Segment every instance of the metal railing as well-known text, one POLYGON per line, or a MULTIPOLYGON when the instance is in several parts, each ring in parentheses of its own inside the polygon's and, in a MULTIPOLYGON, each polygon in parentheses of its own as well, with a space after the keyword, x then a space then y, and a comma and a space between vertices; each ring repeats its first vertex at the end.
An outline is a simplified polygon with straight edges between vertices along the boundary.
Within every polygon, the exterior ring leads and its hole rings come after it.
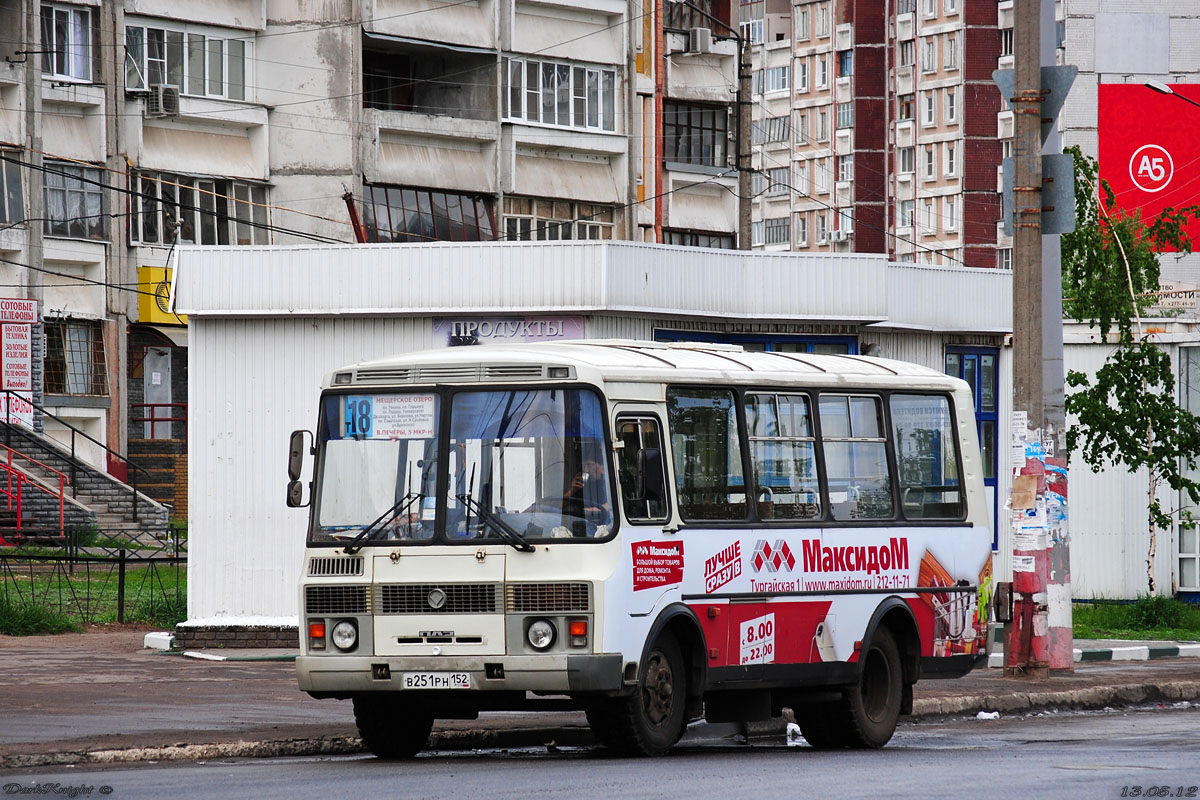
POLYGON ((148 416, 131 416, 131 424, 150 424, 150 439, 156 438, 156 426, 160 424, 167 424, 168 438, 173 438, 173 429, 169 426, 173 423, 178 422, 184 424, 185 438, 188 419, 186 411, 188 403, 130 403, 130 409, 148 409, 148 416), (176 415, 168 416, 159 416, 159 409, 183 409, 184 413, 180 416, 176 415))
POLYGON ((138 471, 149 478, 151 473, 108 446, 24 396, 12 390, 3 389, 6 411, 5 424, 5 445, 11 448, 13 431, 27 440, 42 444, 37 438, 14 422, 12 412, 14 398, 33 407, 71 431, 69 463, 69 482, 72 488, 72 497, 77 496, 77 467, 86 466, 76 454, 77 437, 81 436, 99 447, 109 455, 118 459, 136 471, 127 475, 130 479, 129 484, 133 490, 132 507, 133 521, 139 521, 138 506, 138 471))
POLYGON ((36 481, 32 480, 13 464, 15 458, 21 458, 57 476, 59 485, 57 497, 59 505, 59 534, 62 535, 64 530, 65 504, 65 486, 69 481, 68 477, 61 472, 6 445, 0 445, 1 448, 7 451, 7 462, 0 462, 0 466, 7 474, 7 488, 0 490, 8 499, 7 510, 12 510, 14 495, 12 484, 15 475, 17 482, 16 496, 17 512, 16 529, 21 530, 22 524, 23 487, 27 482, 36 489, 54 497, 54 492, 36 481))

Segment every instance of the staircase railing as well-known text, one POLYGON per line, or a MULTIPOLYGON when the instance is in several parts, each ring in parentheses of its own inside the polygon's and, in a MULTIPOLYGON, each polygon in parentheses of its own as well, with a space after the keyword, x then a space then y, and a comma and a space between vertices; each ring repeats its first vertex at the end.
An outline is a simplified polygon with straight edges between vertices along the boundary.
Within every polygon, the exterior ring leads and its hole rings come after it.
POLYGON ((65 485, 69 482, 69 478, 61 472, 48 465, 14 449, 10 446, 0 445, 0 449, 7 451, 7 462, 0 462, 0 468, 7 473, 7 488, 0 490, 8 499, 7 507, 11 512, 13 503, 13 480, 15 475, 17 482, 16 498, 17 508, 17 529, 22 528, 22 514, 23 484, 27 483, 39 490, 54 497, 54 492, 37 482, 32 480, 13 464, 15 458, 23 459, 57 476, 59 485, 57 497, 59 506, 59 532, 61 536, 65 528, 65 485))
POLYGON ((11 436, 14 431, 28 440, 38 442, 35 436, 14 424, 12 417, 13 398, 18 398, 71 431, 69 465, 69 482, 72 488, 73 497, 77 495, 77 466, 85 466, 76 454, 77 436, 81 436, 104 450, 107 454, 116 458, 133 468, 134 472, 129 473, 129 484, 133 490, 132 507, 132 514, 134 521, 138 521, 138 472, 149 478, 151 473, 93 437, 24 396, 12 390, 0 389, 6 397, 5 444, 11 448, 11 436))

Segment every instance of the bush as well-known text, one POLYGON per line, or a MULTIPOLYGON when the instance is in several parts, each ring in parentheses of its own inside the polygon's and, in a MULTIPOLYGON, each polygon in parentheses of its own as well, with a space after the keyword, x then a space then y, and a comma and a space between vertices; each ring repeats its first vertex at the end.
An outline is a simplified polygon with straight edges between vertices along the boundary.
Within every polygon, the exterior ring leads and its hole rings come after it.
POLYGON ((1164 596, 1141 596, 1130 608, 1129 622, 1131 627, 1145 630, 1183 628, 1187 606, 1177 599, 1164 596))
POLYGON ((51 634, 80 631, 82 629, 65 615, 57 611, 34 605, 15 604, 4 598, 0 598, 0 633, 15 636, 24 636, 42 634, 51 634))
POLYGON ((128 622, 151 624, 172 629, 178 624, 188 620, 186 594, 180 593, 175 595, 159 596, 152 596, 141 601, 126 618, 128 622))

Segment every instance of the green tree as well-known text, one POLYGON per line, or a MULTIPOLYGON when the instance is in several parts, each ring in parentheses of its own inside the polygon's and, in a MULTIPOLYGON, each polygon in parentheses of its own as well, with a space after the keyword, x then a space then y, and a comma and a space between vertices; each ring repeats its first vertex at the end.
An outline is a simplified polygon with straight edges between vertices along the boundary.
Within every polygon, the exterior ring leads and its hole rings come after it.
POLYGON ((1077 390, 1066 397, 1066 411, 1077 419, 1067 429, 1067 450, 1078 453, 1095 473, 1109 466, 1121 466, 1132 472, 1145 467, 1148 477, 1147 516, 1150 538, 1147 560, 1148 592, 1155 592, 1153 572, 1157 530, 1169 528, 1171 519, 1158 498, 1157 487, 1164 482, 1173 490, 1186 492, 1193 502, 1200 503, 1200 484, 1188 476, 1200 456, 1200 418, 1176 404, 1174 370, 1169 356, 1144 333, 1140 318, 1157 298, 1160 270, 1157 252, 1167 247, 1189 254, 1193 247, 1184 227, 1200 215, 1200 206, 1167 209, 1147 223, 1138 212, 1121 209, 1108 183, 1098 180, 1098 164, 1075 147, 1069 149, 1075 165, 1076 229, 1062 237, 1064 315, 1098 329, 1103 341, 1115 344, 1115 349, 1093 378, 1072 369, 1066 376, 1066 385, 1077 390))

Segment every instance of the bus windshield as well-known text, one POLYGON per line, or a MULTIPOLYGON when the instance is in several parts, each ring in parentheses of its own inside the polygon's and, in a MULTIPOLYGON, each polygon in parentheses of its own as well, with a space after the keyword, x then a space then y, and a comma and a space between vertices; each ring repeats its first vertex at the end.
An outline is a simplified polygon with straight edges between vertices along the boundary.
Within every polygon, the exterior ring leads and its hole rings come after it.
POLYGON ((613 528, 609 462, 606 456, 602 402, 591 390, 540 388, 523 390, 463 391, 450 395, 448 427, 442 432, 442 397, 434 392, 396 392, 327 396, 322 399, 320 431, 320 468, 316 477, 314 521, 311 542, 354 542, 355 546, 375 544, 496 541, 526 550, 530 542, 549 539, 606 538, 613 528), (447 490, 438 496, 439 479, 447 490))

